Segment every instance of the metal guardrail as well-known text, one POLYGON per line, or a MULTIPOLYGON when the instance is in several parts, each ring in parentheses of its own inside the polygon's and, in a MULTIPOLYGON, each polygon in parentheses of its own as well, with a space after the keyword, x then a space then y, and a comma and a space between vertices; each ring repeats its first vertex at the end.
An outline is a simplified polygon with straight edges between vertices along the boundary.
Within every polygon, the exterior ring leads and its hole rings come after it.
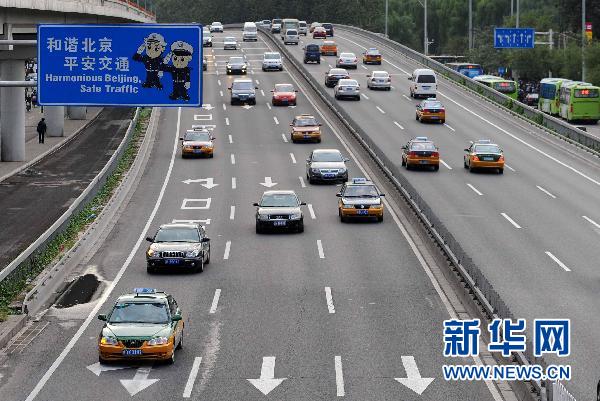
POLYGON ((116 167, 119 159, 125 150, 132 136, 139 117, 139 109, 138 107, 132 120, 122 141, 105 166, 88 185, 86 188, 53 225, 46 230, 41 236, 13 260, 10 264, 0 271, 0 282, 13 273, 18 274, 21 269, 25 272, 27 267, 33 263, 36 257, 46 246, 50 241, 66 229, 72 216, 79 212, 90 200, 94 198, 116 167))
POLYGON ((555 381, 556 382, 552 382, 552 397, 549 401, 576 401, 575 397, 572 396, 567 390, 561 382, 555 381))
POLYGON ((558 118, 549 115, 513 99, 463 75, 432 59, 410 48, 383 36, 357 27, 338 24, 337 26, 384 45, 392 48, 396 51, 424 65, 460 85, 471 90, 513 113, 523 117, 532 122, 539 125, 562 138, 579 144, 595 152, 600 152, 600 140, 558 118))
MULTIPOLYGON (((336 115, 367 151, 384 173, 405 197, 417 215, 426 226, 436 241, 446 253, 459 274, 466 288, 480 304, 489 318, 499 318, 514 319, 515 317, 508 306, 467 252, 463 248, 461 244, 403 174, 399 166, 391 161, 379 145, 356 122, 343 108, 339 107, 330 92, 325 89, 289 51, 279 40, 273 39, 268 30, 260 29, 263 33, 272 40, 282 54, 288 59, 290 64, 299 72, 321 99, 336 115)), ((533 342, 528 339, 525 353, 517 353, 516 358, 522 364, 538 364, 544 367, 548 366, 544 359, 533 355, 533 342)), ((544 383, 544 387, 540 382, 530 382, 538 394, 548 395, 552 386, 552 382, 548 381, 544 383)), ((524 399, 528 395, 523 392, 520 399, 524 399)))

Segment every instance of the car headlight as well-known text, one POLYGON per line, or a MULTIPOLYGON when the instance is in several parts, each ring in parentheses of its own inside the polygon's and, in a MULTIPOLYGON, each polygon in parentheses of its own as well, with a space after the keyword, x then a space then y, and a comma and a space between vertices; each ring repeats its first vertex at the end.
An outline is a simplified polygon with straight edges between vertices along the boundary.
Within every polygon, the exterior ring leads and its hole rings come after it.
POLYGON ((338 171, 338 172, 343 174, 344 173, 346 172, 346 168, 340 168, 338 171))
POLYGON ((198 248, 197 250, 187 251, 186 253, 186 257, 190 258, 193 257, 197 257, 199 255, 200 251, 198 248))
POLYGON ((303 216, 302 215, 301 213, 294 213, 290 215, 290 219, 295 220, 299 219, 303 216))
POLYGON ((311 168, 311 172, 317 174, 315 173, 319 173, 321 171, 317 168, 311 168))
POLYGON ((205 145, 205 147, 209 148, 213 148, 214 144, 212 143, 207 143, 209 144, 205 145))
POLYGON ((342 207, 345 208, 352 208, 353 206, 354 205, 344 203, 343 201, 342 203, 342 207))
POLYGON ((147 255, 150 257, 158 257, 160 254, 160 252, 156 250, 150 248, 149 250, 148 248, 147 255))
POLYGON ((109 336, 102 336, 100 343, 103 345, 118 345, 118 341, 115 337, 109 336))
POLYGON ((170 340, 166 337, 155 337, 150 340, 147 343, 148 346, 163 345, 167 344, 169 341, 170 340))
POLYGON ((259 214, 258 217, 259 220, 263 221, 268 220, 268 216, 264 214, 259 214))

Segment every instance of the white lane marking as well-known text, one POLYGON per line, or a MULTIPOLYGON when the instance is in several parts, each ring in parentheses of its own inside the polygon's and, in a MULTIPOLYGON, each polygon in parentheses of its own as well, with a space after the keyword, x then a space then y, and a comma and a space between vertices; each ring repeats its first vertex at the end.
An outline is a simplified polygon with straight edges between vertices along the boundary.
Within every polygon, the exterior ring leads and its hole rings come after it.
POLYGON ((361 66, 362 68, 366 70, 368 69, 366 66, 362 65, 361 66))
POLYGON ((274 123, 277 125, 279 125, 279 122, 276 116, 273 116, 274 123))
POLYGON ((549 196, 554 199, 556 199, 556 196, 551 193, 542 187, 538 185, 539 186, 536 186, 539 190, 543 192, 549 196))
POLYGON ((208 121, 212 120, 212 114, 197 114, 195 115, 194 116, 194 120, 197 121, 208 121))
POLYGON ((383 114, 385 114, 385 111, 378 106, 375 107, 383 114))
POLYGON ((341 356, 335 356, 334 361, 335 365, 336 381, 336 387, 337 397, 341 397, 345 396, 345 391, 342 365, 341 356))
POLYGON ((229 143, 231 144, 233 143, 233 139, 231 133, 229 136, 228 134, 229 143))
POLYGON ((236 189, 237 185, 235 184, 237 184, 236 181, 236 177, 232 177, 231 181, 231 185, 232 189, 236 189))
POLYGON ((210 209, 211 202, 212 198, 200 199, 184 198, 182 202, 181 209, 184 210, 205 210, 210 209), (199 202, 205 204, 202 206, 197 206, 187 205, 195 202, 197 203, 199 202))
POLYGON ((226 244, 223 258, 224 260, 228 260, 229 258, 231 247, 231 241, 227 241, 226 244))
POLYGON ((231 205, 230 210, 230 220, 234 220, 235 216, 235 206, 233 205, 231 205))
POLYGON ((226 111, 226 105, 224 102, 222 105, 224 111, 226 111))
POLYGON ((514 172, 516 171, 516 170, 507 164, 505 162, 505 167, 510 170, 514 172))
POLYGON ((215 73, 218 77, 219 73, 218 69, 215 69, 215 73))
POLYGON ((270 111, 272 108, 270 103, 266 103, 266 104, 270 111))
POLYGON ((404 130, 404 127, 396 121, 392 122, 399 128, 403 130, 404 130))
POLYGON ((202 358, 203 357, 195 357, 189 376, 185 386, 183 394, 183 398, 190 398, 197 375, 199 370, 202 358))
POLYGON ((225 96, 224 95, 223 91, 221 89, 219 92, 221 97, 225 96))
POLYGON ((518 224, 509 216, 506 213, 502 212, 501 215, 502 216, 514 226, 515 228, 519 229, 523 228, 518 224))
POLYGON ((395 86, 392 85, 390 86, 392 90, 395 90, 395 86))
POLYGON ((452 131, 455 132, 456 130, 452 127, 445 123, 444 122, 444 126, 445 126, 452 131))
POLYGON ((221 289, 216 289, 214 295, 212 302, 211 307, 209 311, 210 314, 214 314, 216 311, 218 306, 219 298, 220 300, 221 289))
POLYGON ((260 91, 262 96, 265 96, 265 94, 264 90, 261 89, 260 91))
POLYGON ((366 94, 362 93, 360 94, 367 100, 369 100, 369 98, 366 94))
POLYGON ((226 125, 229 126, 230 125, 229 118, 226 117, 225 120, 226 125))
POLYGON ((403 97, 410 102, 411 100, 409 97, 404 94, 402 94, 403 97))
POLYGON ((600 224, 596 223, 595 221, 590 218, 586 216, 582 216, 582 218, 589 222, 589 223, 593 225, 598 229, 600 229, 600 224))
POLYGON ((306 186, 306 185, 302 176, 299 176, 300 183, 302 188, 305 188, 306 186))
POLYGON ((482 193, 475 187, 471 184, 470 183, 466 183, 467 186, 474 191, 477 195, 482 196, 483 196, 483 193, 482 193))
POLYGON ((317 244, 319 256, 322 259, 326 258, 325 257, 322 242, 321 240, 317 240, 317 244))
POLYGON ((173 148, 169 166, 156 202, 135 244, 124 263, 117 273, 115 277, 108 287, 101 295, 85 320, 79 327, 77 331, 71 338, 59 355, 37 383, 27 397, 25 401, 33 401, 76 344, 87 329, 92 321, 95 320, 99 310, 103 307, 112 292, 119 282, 128 267, 137 253, 155 217, 162 202, 169 181, 171 176, 175 160, 175 156, 179 146, 179 136, 181 124, 181 116, 182 108, 179 107, 173 148))
POLYGON ((220 79, 217 80, 217 81, 217 82, 220 87, 221 83, 220 79))
POLYGON ((258 79, 255 80, 256 84, 256 85, 260 85, 260 83, 258 79))
POLYGON ((287 143, 288 143, 288 140, 285 134, 282 133, 281 135, 284 142, 287 143))
POLYGON ((293 164, 296 164, 296 159, 293 153, 290 153, 290 157, 293 164))
POLYGON ((572 270, 568 267, 549 251, 547 251, 544 253, 548 256, 556 263, 562 268, 566 271, 569 272, 572 270))
POLYGON ((313 206, 312 204, 308 204, 307 206, 309 211, 309 213, 312 219, 316 219, 316 216, 314 211, 313 206))
POLYGON ((329 63, 328 66, 331 70, 332 66, 331 63, 330 65, 329 63))
POLYGON ((230 155, 231 163, 233 165, 235 165, 235 155, 233 154, 230 155))
POLYGON ((440 163, 446 167, 447 169, 452 170, 452 167, 445 162, 444 160, 440 159, 440 163))
POLYGON ((332 314, 336 313, 335 312, 335 308, 333 302, 332 294, 331 289, 330 287, 325 287, 326 300, 329 313, 332 314))

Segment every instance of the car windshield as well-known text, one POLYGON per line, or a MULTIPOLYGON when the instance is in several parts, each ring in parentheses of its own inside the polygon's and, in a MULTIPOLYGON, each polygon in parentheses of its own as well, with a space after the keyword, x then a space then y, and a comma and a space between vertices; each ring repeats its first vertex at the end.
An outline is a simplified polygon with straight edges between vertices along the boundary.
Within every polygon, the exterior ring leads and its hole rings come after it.
POLYGON ((475 152, 480 153, 500 153, 500 148, 496 145, 476 145, 475 148, 475 152))
POLYGON ((433 102, 425 102, 423 105, 424 108, 443 108, 441 102, 437 101, 433 102))
POLYGON ((265 194, 262 198, 260 205, 262 207, 298 207, 298 202, 296 196, 293 194, 265 194))
POLYGON ((435 83, 436 81, 435 76, 433 75, 419 75, 417 81, 419 83, 435 83))
POLYGON ((279 53, 265 53, 264 55, 264 59, 269 60, 277 60, 281 59, 281 57, 279 53))
POLYGON ((328 23, 323 23, 322 26, 327 29, 330 29, 332 26, 332 24, 328 23))
POLYGON ((342 162, 343 160, 342 156, 341 156, 340 152, 335 151, 331 151, 325 152, 326 151, 323 151, 319 152, 314 152, 312 157, 312 161, 319 162, 342 162))
POLYGON ((120 302, 115 305, 108 322, 113 324, 118 323, 138 323, 161 324, 165 324, 169 322, 169 314, 167 306, 164 302, 120 302))
POLYGON ((245 26, 244 31, 249 32, 255 32, 257 31, 257 27, 255 26, 248 26, 250 27, 246 27, 245 26))
POLYGON ((199 242, 200 240, 198 231, 196 228, 188 227, 162 227, 157 233, 154 239, 154 242, 199 242))
POLYGON ((296 119, 294 125, 298 127, 314 126, 319 125, 314 117, 302 117, 304 118, 300 118, 296 119))
POLYGON ((296 35, 299 33, 295 30, 289 30, 285 33, 288 35, 296 35))
POLYGON ((378 78, 386 78, 390 75, 386 72, 379 72, 375 71, 374 73, 373 71, 373 77, 378 78))
POLYGON ((234 42, 237 40, 233 37, 227 37, 223 40, 226 42, 234 42))
POLYGON ((239 64, 244 62, 244 59, 241 57, 230 57, 229 62, 229 63, 234 64, 239 64))
POLYGON ((294 90, 294 89, 293 85, 289 84, 279 84, 275 85, 275 92, 293 92, 294 90))
POLYGON ((348 186, 344 192, 343 197, 379 197, 379 193, 374 185, 351 185, 353 186, 348 186))
POLYGON ((246 81, 242 82, 234 82, 232 86, 234 90, 251 90, 253 87, 253 83, 250 81, 246 81))
POLYGON ((436 149, 433 143, 427 142, 412 142, 410 148, 410 150, 417 151, 432 151, 436 150, 436 149))
POLYGON ((187 132, 184 137, 185 142, 186 141, 210 141, 210 134, 207 132, 187 132))
POLYGON ((299 22, 299 27, 306 27, 307 25, 307 23, 305 22, 299 22))

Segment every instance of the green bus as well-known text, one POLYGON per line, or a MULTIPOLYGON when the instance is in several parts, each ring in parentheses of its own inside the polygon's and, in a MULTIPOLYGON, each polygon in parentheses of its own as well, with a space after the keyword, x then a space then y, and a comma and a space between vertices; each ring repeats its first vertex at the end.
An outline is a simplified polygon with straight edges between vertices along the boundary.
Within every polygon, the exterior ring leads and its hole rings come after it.
POLYGON ((517 100, 518 96, 518 85, 515 81, 507 80, 497 76, 489 75, 480 75, 472 78, 472 79, 481 83, 491 88, 512 98, 513 99, 517 100))
POLYGON ((564 78, 545 78, 540 81, 540 91, 539 96, 538 109, 543 112, 555 116, 559 115, 560 107, 559 99, 561 86, 566 83, 572 81, 564 78))
POLYGON ((572 81, 566 83, 561 86, 559 99, 560 107, 559 113, 561 117, 569 122, 574 121, 586 121, 596 123, 600 118, 600 88, 588 83, 577 81, 572 81))

